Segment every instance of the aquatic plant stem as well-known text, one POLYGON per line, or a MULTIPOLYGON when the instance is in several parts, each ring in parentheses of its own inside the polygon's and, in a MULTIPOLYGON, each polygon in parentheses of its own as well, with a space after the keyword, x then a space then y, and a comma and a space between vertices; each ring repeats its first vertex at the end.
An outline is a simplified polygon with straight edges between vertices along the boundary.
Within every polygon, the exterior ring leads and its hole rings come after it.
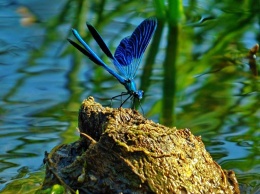
POLYGON ((176 90, 176 76, 177 78, 176 67, 177 54, 178 44, 178 37, 179 29, 178 25, 173 25, 169 24, 168 31, 168 38, 167 43, 165 60, 163 65, 164 69, 163 91, 162 112, 162 123, 167 126, 172 126, 174 123, 174 114, 175 116, 174 109, 175 104, 174 102, 176 90))

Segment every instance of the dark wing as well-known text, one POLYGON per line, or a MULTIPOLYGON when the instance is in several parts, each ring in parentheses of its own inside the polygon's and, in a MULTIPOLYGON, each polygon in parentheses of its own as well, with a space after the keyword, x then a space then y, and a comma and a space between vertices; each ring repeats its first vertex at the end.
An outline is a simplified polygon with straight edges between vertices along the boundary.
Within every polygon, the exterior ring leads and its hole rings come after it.
POLYGON ((102 66, 104 68, 111 74, 116 78, 118 79, 118 80, 121 84, 125 84, 126 80, 116 72, 105 64, 93 51, 81 37, 78 32, 74 29, 72 29, 72 31, 74 35, 81 44, 84 47, 82 47, 73 41, 69 39, 68 40, 69 42, 81 52, 85 55, 91 60, 98 65, 102 66))
POLYGON ((99 46, 102 50, 109 58, 113 60, 114 58, 114 57, 104 41, 103 40, 102 38, 93 26, 87 23, 87 26, 91 34, 98 44, 99 46))
POLYGON ((117 48, 115 52, 114 57, 116 60, 114 60, 114 65, 121 75, 128 79, 133 79, 140 64, 140 62, 145 51, 154 33, 157 26, 157 22, 156 18, 149 18, 145 20, 144 20, 134 31, 130 37, 127 37, 122 40, 117 48))
POLYGON ((98 65, 103 66, 103 63, 97 58, 88 51, 86 50, 78 44, 75 42, 69 39, 67 39, 70 43, 82 53, 85 55, 91 60, 98 65))

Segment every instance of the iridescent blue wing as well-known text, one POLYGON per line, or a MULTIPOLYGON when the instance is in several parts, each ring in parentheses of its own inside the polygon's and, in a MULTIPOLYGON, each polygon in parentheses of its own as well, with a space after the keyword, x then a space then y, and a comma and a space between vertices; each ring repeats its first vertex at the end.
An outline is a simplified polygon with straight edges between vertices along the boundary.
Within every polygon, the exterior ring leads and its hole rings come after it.
POLYGON ((145 51, 155 31, 157 25, 157 21, 156 18, 149 18, 145 20, 134 30, 134 31, 130 37, 127 37, 122 40, 116 50, 114 55, 115 61, 114 59, 114 64, 119 73, 127 79, 133 79, 140 64, 140 62, 145 51))
POLYGON ((115 54, 114 58, 113 63, 118 71, 121 75, 128 79, 130 74, 131 74, 131 70, 129 67, 133 60, 133 54, 131 51, 131 49, 127 49, 131 46, 129 46, 129 42, 130 36, 121 40, 121 41, 115 52, 115 54))

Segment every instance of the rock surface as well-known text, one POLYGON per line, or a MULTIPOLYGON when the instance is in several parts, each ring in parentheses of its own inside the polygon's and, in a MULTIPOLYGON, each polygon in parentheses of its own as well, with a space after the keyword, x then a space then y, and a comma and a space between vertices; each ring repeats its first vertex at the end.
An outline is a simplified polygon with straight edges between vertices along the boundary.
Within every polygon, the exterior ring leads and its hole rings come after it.
POLYGON ((67 191, 73 193, 77 190, 81 193, 181 193, 239 193, 239 187, 234 172, 224 170, 215 162, 207 151, 200 137, 196 137, 187 129, 183 129, 169 128, 153 122, 145 118, 135 110, 119 108, 120 109, 105 108, 96 102, 90 97, 84 100, 80 109, 79 114, 78 126, 81 133, 81 137, 78 141, 68 145, 60 145, 53 149, 50 154, 46 154, 45 160, 46 164, 46 174, 43 189, 48 188, 55 184, 63 185, 67 191))

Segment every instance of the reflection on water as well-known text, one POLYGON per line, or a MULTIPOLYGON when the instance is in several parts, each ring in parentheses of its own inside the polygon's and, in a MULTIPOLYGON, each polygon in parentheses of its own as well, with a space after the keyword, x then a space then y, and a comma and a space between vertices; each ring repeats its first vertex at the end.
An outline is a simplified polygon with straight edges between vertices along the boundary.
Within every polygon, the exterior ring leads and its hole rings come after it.
MULTIPOLYGON (((35 172, 42 171, 44 151, 49 151, 58 144, 72 142, 79 137, 76 130, 77 124, 77 111, 82 100, 90 95, 94 96, 97 101, 104 105, 108 105, 111 101, 105 100, 126 90, 114 78, 85 58, 67 43, 66 38, 71 35, 70 27, 77 28, 94 50, 102 57, 100 50, 91 38, 86 34, 87 30, 85 25, 86 17, 98 30, 113 51, 123 37, 129 35, 136 26, 145 17, 153 15, 153 3, 149 4, 146 10, 135 8, 139 6, 138 1, 132 1, 123 5, 119 2, 111 0, 104 6, 104 10, 96 4, 85 1, 72 1, 62 2, 55 0, 42 2, 32 1, 22 5, 15 1, 8 1, 1 3, 0 12, 0 79, 1 87, 0 100, 0 191, 10 183, 14 184, 24 178, 36 183, 40 183, 43 175, 34 176, 35 172), (140 15, 136 16, 136 9, 140 15), (77 10, 79 4, 81 9, 77 10)), ((243 191, 257 192, 260 184, 260 139, 259 79, 252 74, 248 65, 247 57, 249 50, 260 40, 259 21, 259 5, 247 2, 247 10, 242 9, 233 9, 233 0, 222 3, 200 1, 195 5, 185 1, 184 6, 186 21, 181 24, 180 33, 178 37, 178 54, 175 62, 176 66, 175 79, 177 88, 174 94, 174 115, 167 115, 175 120, 175 125, 179 128, 189 128, 197 135, 201 135, 207 149, 223 168, 235 170, 243 191)), ((145 88, 145 99, 142 104, 147 117, 158 122, 165 122, 161 114, 163 94, 162 88, 163 82, 163 67, 167 43, 166 21, 161 20, 161 27, 154 38, 154 44, 159 45, 157 52, 155 46, 145 56, 155 56, 155 62, 151 59, 147 62, 144 57, 142 64, 153 63, 152 71, 148 73, 150 66, 146 66, 146 77, 142 77, 142 66, 136 78, 138 87, 142 83, 141 89, 145 88), (141 76, 143 82, 138 83, 141 76)), ((257 57, 255 62, 259 65, 260 61, 257 57)), ((111 63, 107 59, 103 58, 106 62, 111 63)))

